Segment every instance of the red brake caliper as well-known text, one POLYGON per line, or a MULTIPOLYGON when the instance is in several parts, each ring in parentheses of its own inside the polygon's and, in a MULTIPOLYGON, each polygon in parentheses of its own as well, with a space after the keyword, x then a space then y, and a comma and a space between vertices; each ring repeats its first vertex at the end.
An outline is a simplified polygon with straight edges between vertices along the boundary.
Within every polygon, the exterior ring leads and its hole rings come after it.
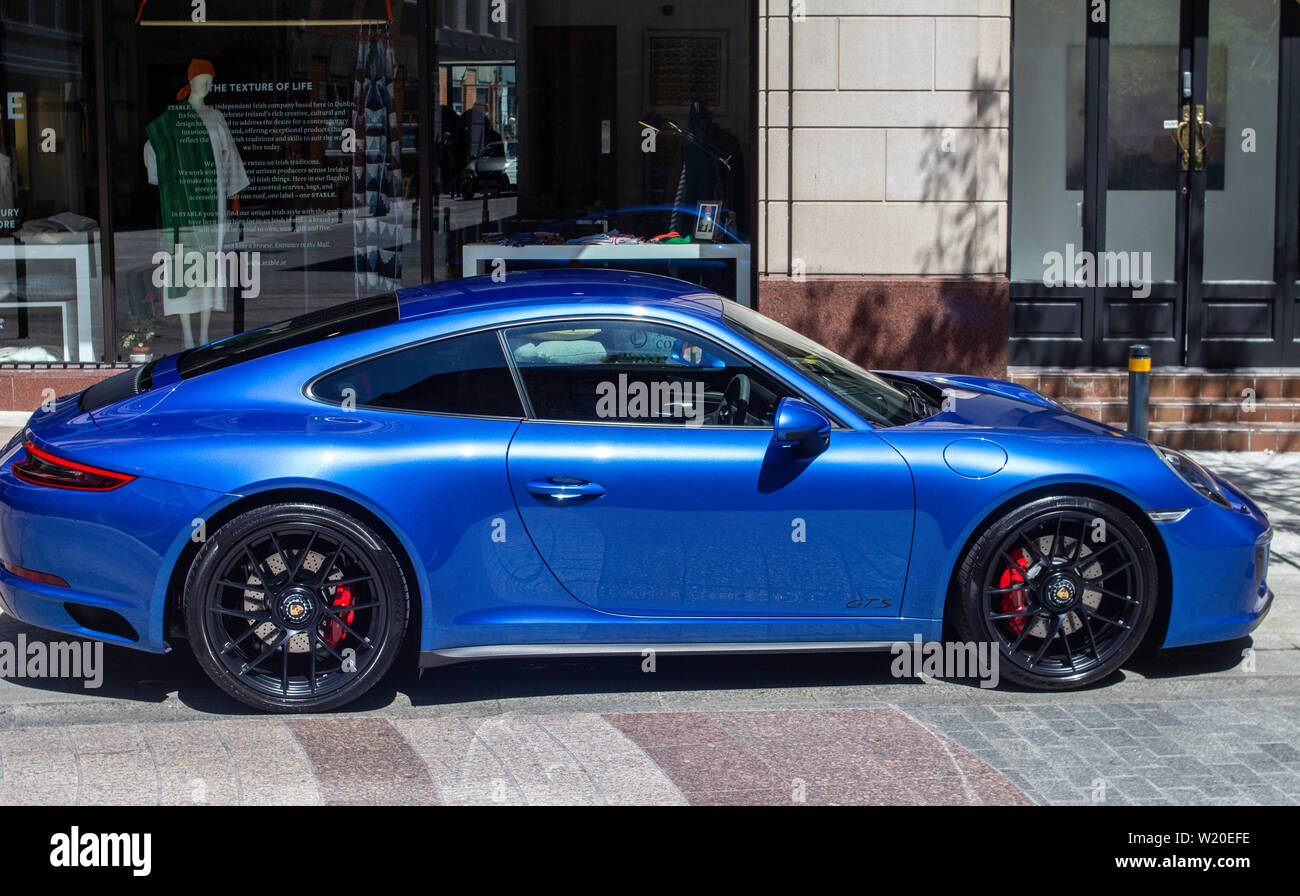
MULTIPOLYGON (((325 641, 333 648, 338 646, 344 638, 346 631, 341 623, 331 616, 327 621, 324 636, 325 641)), ((348 607, 353 605, 354 601, 351 589, 347 586, 337 586, 332 604, 335 607, 348 607)), ((354 620, 355 612, 349 611, 339 615, 343 622, 350 626, 354 620)))
MULTIPOLYGON (((1026 582, 1023 572, 1028 569, 1029 561, 1028 554, 1021 548, 1015 548, 1010 555, 1015 562, 1015 566, 1008 566, 1002 573, 999 580, 999 589, 1026 582)), ((1027 596, 1024 588, 1003 593, 999 609, 1004 613, 1012 613, 1025 609, 1027 605, 1027 596)), ((1011 630, 1018 638, 1029 620, 1025 617, 1007 620, 1011 630)))

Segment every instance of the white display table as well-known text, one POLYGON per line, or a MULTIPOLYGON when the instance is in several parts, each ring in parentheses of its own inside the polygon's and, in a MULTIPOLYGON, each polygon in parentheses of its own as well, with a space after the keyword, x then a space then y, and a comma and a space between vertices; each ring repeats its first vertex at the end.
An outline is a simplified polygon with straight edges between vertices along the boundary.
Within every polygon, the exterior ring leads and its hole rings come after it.
POLYGON ((687 244, 630 243, 617 245, 556 245, 504 246, 487 243, 473 243, 464 246, 462 256, 465 276, 474 276, 488 272, 485 268, 499 258, 508 263, 512 261, 555 261, 600 263, 609 262, 663 262, 675 260, 721 260, 735 263, 735 300, 746 307, 752 307, 750 280, 751 271, 750 248, 749 244, 695 242, 687 244))

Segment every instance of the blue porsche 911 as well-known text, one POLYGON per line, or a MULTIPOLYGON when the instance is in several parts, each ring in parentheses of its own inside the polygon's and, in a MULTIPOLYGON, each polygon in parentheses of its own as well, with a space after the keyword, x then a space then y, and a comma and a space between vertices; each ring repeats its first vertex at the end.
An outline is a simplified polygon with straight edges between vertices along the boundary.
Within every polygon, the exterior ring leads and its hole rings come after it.
POLYGON ((997 645, 1001 675, 1023 686, 1063 690, 1110 676, 1143 642, 1170 647, 1240 638, 1259 624, 1273 599, 1265 580, 1272 529, 1252 500, 1184 455, 1068 412, 1049 398, 1006 382, 967 376, 868 372, 758 313, 674 279, 616 271, 564 271, 456 281, 379 296, 244 333, 128 371, 40 409, 0 456, 0 595, 5 611, 31 625, 160 653, 184 639, 213 681, 236 699, 268 711, 321 711, 355 700, 387 672, 406 638, 415 639, 423 667, 485 658, 571 655, 874 650, 919 638, 997 645))

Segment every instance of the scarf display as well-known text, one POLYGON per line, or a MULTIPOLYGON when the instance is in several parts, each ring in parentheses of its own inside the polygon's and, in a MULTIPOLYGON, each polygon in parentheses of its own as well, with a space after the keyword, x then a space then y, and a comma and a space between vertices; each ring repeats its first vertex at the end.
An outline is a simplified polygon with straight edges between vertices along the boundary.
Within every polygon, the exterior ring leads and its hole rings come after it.
POLYGON ((358 139, 353 157, 353 203, 354 215, 355 287, 358 298, 396 289, 401 281, 402 224, 396 200, 402 195, 400 157, 400 130, 394 98, 395 55, 388 28, 365 29, 358 34, 353 97, 353 127, 358 139))
MULTIPOLYGON (((217 248, 217 228, 220 222, 218 179, 214 153, 208 129, 198 114, 187 101, 170 105, 165 112, 148 125, 146 131, 157 162, 157 180, 159 188, 164 249, 170 252, 175 244, 183 244, 187 250, 209 251, 217 248)), ((184 296, 188 291, 186 286, 169 286, 168 297, 184 296)))

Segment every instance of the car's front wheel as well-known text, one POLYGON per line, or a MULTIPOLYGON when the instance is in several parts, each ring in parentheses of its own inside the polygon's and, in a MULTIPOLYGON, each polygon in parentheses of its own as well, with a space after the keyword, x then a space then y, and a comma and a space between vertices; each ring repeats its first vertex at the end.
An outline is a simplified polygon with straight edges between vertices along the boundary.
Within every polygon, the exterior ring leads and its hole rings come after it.
POLYGON ((191 647, 201 667, 218 686, 239 701, 262 710, 285 712, 318 712, 342 706, 369 690, 386 673, 399 649, 407 625, 409 601, 404 573, 392 551, 368 525, 334 508, 309 504, 280 504, 249 510, 210 535, 193 562, 185 585, 184 612, 191 647))
POLYGON ((1012 510, 989 526, 966 553, 958 569, 957 590, 949 613, 959 638, 969 642, 992 642, 1000 651, 999 673, 1010 681, 1038 689, 1065 689, 1085 686, 1112 674, 1138 648, 1153 618, 1158 592, 1158 566, 1151 544, 1139 525, 1124 511, 1103 501, 1079 497, 1048 497, 1012 510))

